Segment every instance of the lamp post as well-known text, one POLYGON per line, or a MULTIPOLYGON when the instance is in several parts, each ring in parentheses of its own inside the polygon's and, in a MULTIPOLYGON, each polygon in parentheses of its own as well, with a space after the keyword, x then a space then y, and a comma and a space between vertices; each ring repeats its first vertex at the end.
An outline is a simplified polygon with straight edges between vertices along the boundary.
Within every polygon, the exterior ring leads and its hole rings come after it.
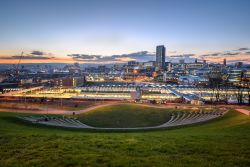
POLYGON ((48 114, 48 101, 46 97, 45 101, 46 99, 46 106, 47 116, 48 114))

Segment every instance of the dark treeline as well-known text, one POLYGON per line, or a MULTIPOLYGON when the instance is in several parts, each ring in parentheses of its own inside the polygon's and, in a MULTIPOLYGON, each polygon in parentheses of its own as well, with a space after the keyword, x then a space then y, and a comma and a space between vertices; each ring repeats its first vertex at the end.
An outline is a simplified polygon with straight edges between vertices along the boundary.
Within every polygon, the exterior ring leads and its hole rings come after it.
POLYGON ((229 82, 230 75, 229 75, 225 72, 221 70, 216 69, 210 71, 207 76, 208 80, 208 81, 207 85, 202 86, 205 88, 210 88, 212 91, 212 96, 210 99, 210 103, 214 104, 219 103, 226 103, 227 105, 229 98, 229 91, 234 91, 234 94, 232 94, 236 97, 238 105, 239 104, 246 104, 250 105, 250 78, 246 75, 244 71, 240 73, 241 74, 237 77, 237 81, 233 82, 229 82))

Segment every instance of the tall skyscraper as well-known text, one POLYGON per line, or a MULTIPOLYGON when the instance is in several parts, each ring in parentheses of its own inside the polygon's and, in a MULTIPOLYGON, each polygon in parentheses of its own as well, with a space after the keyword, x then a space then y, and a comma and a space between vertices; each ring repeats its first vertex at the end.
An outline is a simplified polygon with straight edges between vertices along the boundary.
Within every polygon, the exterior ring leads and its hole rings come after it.
POLYGON ((226 66, 226 58, 224 58, 223 63, 224 66, 226 66))
POLYGON ((164 46, 165 45, 159 45, 161 46, 157 46, 156 49, 156 66, 158 70, 161 70, 165 68, 165 50, 166 50, 164 46))

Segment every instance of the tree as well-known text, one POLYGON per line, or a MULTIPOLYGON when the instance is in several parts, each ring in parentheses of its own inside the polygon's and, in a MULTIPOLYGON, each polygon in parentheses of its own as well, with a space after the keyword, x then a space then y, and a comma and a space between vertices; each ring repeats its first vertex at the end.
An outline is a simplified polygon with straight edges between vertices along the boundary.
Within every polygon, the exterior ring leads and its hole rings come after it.
POLYGON ((241 89, 243 89, 242 94, 243 99, 244 97, 244 93, 243 95, 244 92, 243 91, 246 91, 247 92, 246 99, 248 99, 248 100, 247 104, 250 105, 250 77, 248 77, 246 71, 244 71, 244 72, 241 77, 242 77, 241 81, 241 85, 243 88, 241 89))
POLYGON ((245 88, 244 87, 245 83, 244 85, 244 73, 243 70, 240 74, 239 81, 240 82, 236 83, 236 91, 237 89, 236 94, 238 104, 242 104, 244 103, 243 96, 244 98, 243 93, 245 88))
POLYGON ((221 101, 224 101, 226 104, 228 101, 228 90, 230 87, 229 81, 228 80, 229 76, 221 70, 219 69, 214 69, 210 71, 207 76, 208 80, 208 86, 212 91, 212 96, 210 100, 211 103, 217 103, 221 101))

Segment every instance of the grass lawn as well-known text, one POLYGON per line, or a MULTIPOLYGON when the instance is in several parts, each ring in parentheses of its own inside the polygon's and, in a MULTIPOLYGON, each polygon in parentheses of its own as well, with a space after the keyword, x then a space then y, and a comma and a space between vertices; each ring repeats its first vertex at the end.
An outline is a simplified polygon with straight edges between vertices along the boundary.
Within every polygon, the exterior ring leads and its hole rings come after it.
POLYGON ((231 110, 230 112, 223 117, 204 124, 195 125, 181 128, 152 131, 122 132, 103 132, 66 129, 53 127, 42 126, 25 123, 15 118, 16 115, 22 115, 15 113, 0 113, 0 166, 7 166, 11 167, 20 166, 42 166, 46 167, 63 166, 67 167, 74 166, 125 166, 144 166, 149 167, 156 166, 160 166, 164 167, 169 166, 198 166, 217 166, 219 167, 224 166, 228 167, 233 166, 245 167, 250 166, 250 117, 231 110))
POLYGON ((129 104, 117 104, 115 105, 107 106, 96 109, 82 114, 77 115, 78 119, 84 123, 88 125, 96 127, 117 128, 123 128, 140 127, 155 126, 160 125, 166 122, 170 119, 171 115, 171 110, 167 109, 159 109, 129 104))

